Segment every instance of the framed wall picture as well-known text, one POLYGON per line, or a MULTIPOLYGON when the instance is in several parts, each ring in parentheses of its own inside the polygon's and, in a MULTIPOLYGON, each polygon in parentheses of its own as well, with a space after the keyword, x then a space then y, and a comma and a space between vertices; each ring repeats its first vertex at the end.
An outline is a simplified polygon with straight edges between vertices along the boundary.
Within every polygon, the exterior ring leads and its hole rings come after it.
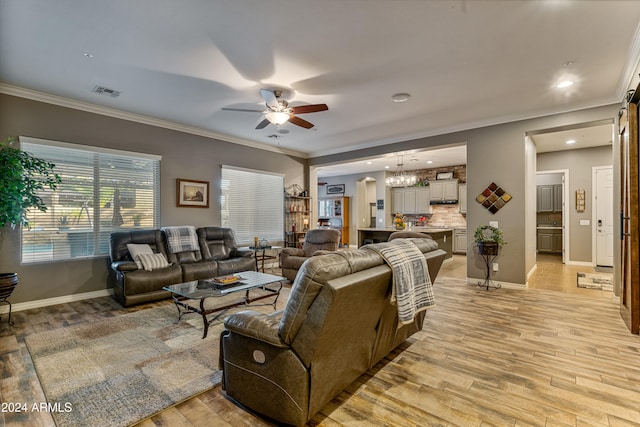
POLYGON ((340 194, 344 194, 345 190, 345 184, 338 184, 336 185, 327 185, 326 188, 326 193, 327 195, 340 194))
POLYGON ((177 207, 196 207, 209 208, 209 181, 201 181, 181 179, 177 178, 177 184, 176 193, 177 207))

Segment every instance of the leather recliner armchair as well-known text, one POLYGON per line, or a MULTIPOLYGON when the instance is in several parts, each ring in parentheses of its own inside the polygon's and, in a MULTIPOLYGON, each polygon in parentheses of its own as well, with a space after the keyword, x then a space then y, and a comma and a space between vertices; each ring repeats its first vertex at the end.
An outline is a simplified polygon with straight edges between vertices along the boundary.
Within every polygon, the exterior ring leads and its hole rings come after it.
MULTIPOLYGON (((229 397, 242 405, 281 423, 301 426, 307 422, 333 398, 413 333, 422 329, 426 311, 417 312, 413 322, 399 326, 398 322, 397 305, 391 301, 392 270, 375 250, 364 247, 356 250, 335 252, 309 258, 301 268, 292 286, 287 304, 283 310, 268 314, 247 310, 232 314, 225 319, 225 329, 221 335, 220 365, 223 370, 223 388, 229 397)), ((432 239, 412 239, 426 258, 430 279, 434 281, 446 254, 432 239)), ((385 242, 378 245, 391 245, 385 242)))
POLYGON ((292 282, 294 280, 298 271, 302 265, 307 259, 320 251, 326 252, 327 251, 337 251, 340 240, 340 231, 335 229, 314 229, 308 231, 305 236, 302 248, 283 248, 280 254, 280 262, 282 270, 282 275, 292 282))

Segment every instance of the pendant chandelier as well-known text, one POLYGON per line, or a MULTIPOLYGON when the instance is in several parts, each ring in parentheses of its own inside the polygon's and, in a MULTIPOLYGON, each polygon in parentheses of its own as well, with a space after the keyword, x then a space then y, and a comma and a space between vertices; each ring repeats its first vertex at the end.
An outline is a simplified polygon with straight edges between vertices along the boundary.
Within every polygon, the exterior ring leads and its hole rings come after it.
POLYGON ((391 187, 410 186, 414 185, 416 183, 417 179, 415 175, 406 173, 403 168, 403 160, 402 156, 398 156, 398 162, 397 167, 393 175, 386 178, 385 183, 386 185, 391 187))

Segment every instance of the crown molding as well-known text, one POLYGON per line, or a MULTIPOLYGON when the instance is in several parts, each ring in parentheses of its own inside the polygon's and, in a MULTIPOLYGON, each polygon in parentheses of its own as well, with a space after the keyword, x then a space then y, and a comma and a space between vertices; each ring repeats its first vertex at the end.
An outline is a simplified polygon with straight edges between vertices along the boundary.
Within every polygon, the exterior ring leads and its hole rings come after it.
POLYGON ((223 134, 196 127, 181 124, 112 108, 100 106, 95 104, 46 93, 11 85, 4 83, 0 83, 0 93, 55 105, 110 117, 181 132, 218 140, 259 149, 307 159, 309 154, 293 150, 289 150, 223 134))

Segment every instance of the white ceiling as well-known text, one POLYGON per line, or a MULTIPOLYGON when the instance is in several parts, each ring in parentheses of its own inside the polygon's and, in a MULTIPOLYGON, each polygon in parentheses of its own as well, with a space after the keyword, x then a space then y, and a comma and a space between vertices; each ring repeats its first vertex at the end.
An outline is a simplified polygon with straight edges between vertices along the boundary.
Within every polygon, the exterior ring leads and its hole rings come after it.
POLYGON ((156 119, 222 139, 308 157, 317 156, 498 123, 620 102, 638 61, 640 1, 525 0, 521 1, 455 0, 266 0, 163 0, 0 0, 0 91, 16 94, 22 88, 156 119), (309 130, 287 123, 279 129, 271 125, 261 130, 253 129, 263 118, 260 113, 221 111, 222 107, 260 109, 264 106, 258 89, 276 87, 291 90, 290 105, 326 103, 330 110, 302 116, 317 126, 309 130), (97 84, 122 93, 115 98, 91 92, 97 84), (404 103, 393 103, 392 94, 407 92, 412 97, 404 103), (561 91, 553 86, 568 77, 576 83, 561 91))

